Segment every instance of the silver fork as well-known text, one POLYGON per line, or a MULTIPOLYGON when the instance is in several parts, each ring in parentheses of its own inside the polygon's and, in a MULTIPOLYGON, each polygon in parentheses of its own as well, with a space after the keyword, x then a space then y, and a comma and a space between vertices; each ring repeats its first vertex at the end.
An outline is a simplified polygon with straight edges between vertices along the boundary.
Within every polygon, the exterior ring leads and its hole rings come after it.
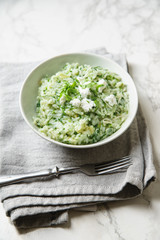
POLYGON ((57 166, 52 169, 48 169, 39 171, 31 172, 22 174, 10 175, 1 175, 0 178, 0 186, 13 184, 14 183, 21 182, 27 179, 42 177, 52 176, 57 177, 62 174, 73 173, 81 172, 89 176, 96 176, 104 174, 108 174, 120 172, 125 171, 132 164, 129 156, 125 156, 125 157, 107 162, 100 163, 94 164, 87 164, 76 167, 74 167, 58 168, 57 166))

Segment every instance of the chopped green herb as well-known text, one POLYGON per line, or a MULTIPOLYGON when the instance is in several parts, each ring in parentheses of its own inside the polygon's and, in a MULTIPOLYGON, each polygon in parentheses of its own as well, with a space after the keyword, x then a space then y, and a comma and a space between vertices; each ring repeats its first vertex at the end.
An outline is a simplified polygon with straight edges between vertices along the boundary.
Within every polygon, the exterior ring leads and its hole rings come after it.
POLYGON ((128 115, 129 103, 129 99, 127 91, 127 87, 122 81, 119 75, 111 72, 107 69, 105 69, 99 66, 80 65, 77 63, 71 63, 73 64, 66 63, 63 69, 54 75, 44 77, 40 82, 40 86, 38 92, 36 107, 36 116, 34 119, 34 124, 38 127, 40 132, 51 138, 64 143, 78 145, 95 143, 103 139, 108 137, 118 130, 126 119, 128 115))

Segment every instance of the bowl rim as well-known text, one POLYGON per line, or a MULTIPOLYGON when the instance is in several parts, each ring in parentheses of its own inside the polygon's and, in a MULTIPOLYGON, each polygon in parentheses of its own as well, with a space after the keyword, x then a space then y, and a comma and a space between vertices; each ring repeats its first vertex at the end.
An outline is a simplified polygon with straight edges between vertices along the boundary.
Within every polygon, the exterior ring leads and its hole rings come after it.
MULTIPOLYGON (((132 78, 126 70, 121 67, 118 63, 113 60, 102 55, 97 54, 93 53, 77 52, 70 52, 72 53, 68 53, 57 55, 41 62, 41 63, 36 65, 27 75, 24 80, 21 87, 19 97, 19 105, 21 113, 25 121, 30 128, 37 134, 44 139, 48 141, 64 147, 71 148, 84 149, 97 147, 108 143, 116 139, 124 133, 129 128, 135 117, 138 109, 138 95, 136 87, 134 82, 132 78), (50 138, 42 134, 32 126, 25 115, 22 105, 22 99, 23 91, 27 82, 27 81, 31 75, 32 74, 39 68, 43 65, 52 60, 58 58, 67 56, 70 55, 81 55, 86 56, 84 55, 96 57, 106 60, 120 69, 132 80, 132 84, 134 88, 135 102, 135 110, 132 114, 128 123, 126 127, 122 131, 122 128, 119 129, 114 133, 110 136, 98 142, 90 144, 80 145, 76 145, 63 143, 50 138)), ((124 123, 126 122, 128 118, 127 118, 124 123)))

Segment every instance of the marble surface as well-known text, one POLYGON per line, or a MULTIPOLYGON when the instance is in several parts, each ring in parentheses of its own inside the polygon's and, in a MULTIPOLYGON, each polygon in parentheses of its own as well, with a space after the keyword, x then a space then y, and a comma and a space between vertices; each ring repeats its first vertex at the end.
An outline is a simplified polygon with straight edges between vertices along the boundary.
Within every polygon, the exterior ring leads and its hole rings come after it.
POLYGON ((114 0, 53 0, 22 0, 24 1, 16 0, 2 0, 0 3, 0 28, 1 32, 0 43, 0 62, 22 62, 46 59, 53 56, 61 53, 82 51, 88 49, 96 48, 104 46, 109 52, 120 53, 125 52, 128 60, 130 73, 133 77, 137 87, 140 99, 150 131, 153 146, 156 169, 157 169, 157 178, 156 182, 149 186, 139 198, 122 202, 113 202, 99 206, 97 212, 85 212, 71 211, 70 215, 71 219, 70 223, 66 226, 48 228, 34 229, 20 232, 13 226, 5 215, 2 205, 0 203, 0 240, 18 240, 22 239, 27 240, 62 239, 66 240, 71 239, 77 240, 81 239, 134 240, 160 240, 160 186, 159 182, 160 178, 160 150, 159 146, 160 138, 160 100, 159 96, 160 86, 160 73, 159 75, 160 64, 160 0, 122 0, 118 1, 114 0))

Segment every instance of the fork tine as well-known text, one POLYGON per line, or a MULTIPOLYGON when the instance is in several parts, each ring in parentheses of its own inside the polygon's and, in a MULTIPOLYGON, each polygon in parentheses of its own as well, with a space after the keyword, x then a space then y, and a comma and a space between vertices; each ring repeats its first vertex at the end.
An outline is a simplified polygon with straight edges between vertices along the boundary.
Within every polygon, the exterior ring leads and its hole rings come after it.
POLYGON ((108 173, 120 172, 122 169, 122 171, 127 170, 127 168, 131 165, 133 164, 129 163, 127 164, 126 164, 122 166, 122 165, 114 167, 114 168, 105 169, 100 171, 97 171, 98 176, 99 175, 103 174, 108 173))
POLYGON ((109 166, 105 165, 107 166, 103 165, 103 167, 96 168, 95 171, 99 171, 97 172, 109 169, 113 169, 117 167, 122 167, 126 166, 131 165, 131 162, 121 162, 123 163, 119 163, 112 165, 109 166))
POLYGON ((125 156, 127 157, 124 157, 120 159, 111 161, 98 164, 95 164, 95 169, 98 169, 102 167, 113 166, 117 165, 117 164, 130 162, 131 160, 129 156, 125 156))
POLYGON ((117 170, 112 170, 112 169, 98 173, 96 174, 98 175, 102 175, 115 173, 119 173, 126 172, 126 170, 129 168, 127 167, 123 167, 125 168, 115 169, 117 170))
POLYGON ((126 157, 123 157, 119 159, 112 160, 107 162, 99 163, 95 164, 96 167, 98 167, 104 164, 107 165, 105 164, 109 165, 113 165, 119 162, 131 161, 129 160, 131 160, 129 156, 124 156, 126 157))

